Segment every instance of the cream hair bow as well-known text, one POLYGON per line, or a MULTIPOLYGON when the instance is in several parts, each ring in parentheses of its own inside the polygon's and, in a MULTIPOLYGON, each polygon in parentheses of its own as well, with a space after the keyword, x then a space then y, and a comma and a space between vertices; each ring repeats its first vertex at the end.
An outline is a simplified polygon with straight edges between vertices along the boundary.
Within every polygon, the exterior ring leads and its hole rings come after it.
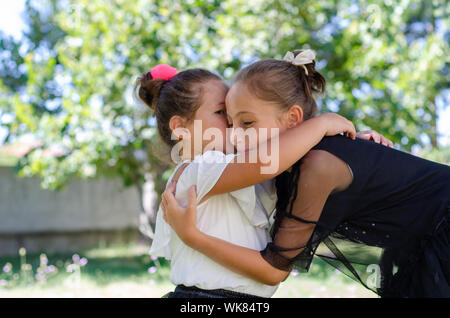
POLYGON ((305 65, 306 64, 312 63, 315 58, 315 52, 309 49, 303 51, 296 56, 294 58, 294 53, 289 51, 286 54, 283 59, 283 60, 288 62, 294 65, 301 65, 305 70, 306 75, 308 75, 308 71, 305 65))

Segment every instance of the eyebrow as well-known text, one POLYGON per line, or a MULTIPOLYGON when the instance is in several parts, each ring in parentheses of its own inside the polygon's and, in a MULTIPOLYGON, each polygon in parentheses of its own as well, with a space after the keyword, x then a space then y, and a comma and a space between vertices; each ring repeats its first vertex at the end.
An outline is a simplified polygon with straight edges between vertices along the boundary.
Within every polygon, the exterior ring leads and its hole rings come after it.
POLYGON ((253 112, 245 111, 241 111, 237 113, 236 116, 244 114, 255 114, 253 112))
MULTIPOLYGON (((236 117, 240 115, 247 114, 249 114, 256 115, 252 112, 246 111, 241 111, 239 112, 234 116, 233 117, 236 117)), ((231 117, 228 113, 227 115, 230 119, 231 117)))

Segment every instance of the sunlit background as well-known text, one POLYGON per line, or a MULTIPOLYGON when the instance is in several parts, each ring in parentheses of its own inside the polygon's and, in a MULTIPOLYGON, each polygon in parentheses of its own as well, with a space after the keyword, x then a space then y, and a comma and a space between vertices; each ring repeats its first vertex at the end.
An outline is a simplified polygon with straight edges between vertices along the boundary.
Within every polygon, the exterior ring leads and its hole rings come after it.
MULTIPOLYGON (((169 267, 165 260, 151 258, 148 253, 158 199, 172 168, 155 130, 155 121, 147 109, 132 99, 132 87, 137 76, 157 63, 167 63, 178 68, 201 67, 213 70, 230 82, 239 68, 261 58, 281 58, 288 49, 311 48, 317 52, 317 67, 327 79, 327 94, 318 101, 322 112, 338 112, 353 121, 358 130, 375 129, 393 141, 396 148, 445 164, 450 164, 449 14, 450 4, 444 0, 391 0, 235 1, 103 1, 99 0, 61 1, 51 0, 33 1, 1 1, 0 18, 0 179, 0 296, 135 297, 159 297, 174 288, 168 279, 169 267)), ((362 297, 374 295, 317 259, 309 274, 293 273, 275 295, 281 297, 362 297)))

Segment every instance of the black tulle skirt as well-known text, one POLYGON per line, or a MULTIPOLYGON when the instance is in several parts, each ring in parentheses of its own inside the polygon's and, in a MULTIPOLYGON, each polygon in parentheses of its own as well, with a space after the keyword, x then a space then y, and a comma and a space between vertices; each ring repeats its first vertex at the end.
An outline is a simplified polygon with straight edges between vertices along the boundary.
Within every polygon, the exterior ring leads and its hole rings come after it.
MULTIPOLYGON (((419 242, 406 249, 399 249, 385 250, 381 263, 383 281, 379 294, 384 297, 420 298, 424 297, 439 298, 450 298, 450 229, 449 212, 437 225, 434 230, 419 242), (393 266, 397 268, 397 272, 391 275, 393 266)), ((450 213, 450 206, 448 210, 450 213)))

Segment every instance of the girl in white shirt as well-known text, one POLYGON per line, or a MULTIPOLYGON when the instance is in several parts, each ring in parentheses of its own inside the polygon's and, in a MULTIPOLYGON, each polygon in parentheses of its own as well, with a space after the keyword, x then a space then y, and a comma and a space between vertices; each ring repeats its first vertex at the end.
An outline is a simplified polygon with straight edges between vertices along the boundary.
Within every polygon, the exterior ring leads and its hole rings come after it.
MULTIPOLYGON (((353 139, 356 133, 353 124, 337 114, 325 114, 309 120, 300 126, 292 129, 279 137, 279 148, 282 153, 278 167, 274 172, 262 174, 260 169, 268 165, 257 154, 257 148, 251 149, 239 154, 223 154, 222 149, 230 149, 227 138, 215 138, 212 142, 208 139, 202 141, 201 149, 196 149, 191 141, 210 128, 218 129, 224 137, 228 126, 225 105, 225 97, 229 87, 216 75, 203 69, 191 69, 180 72, 168 65, 158 65, 138 79, 136 89, 140 99, 154 111, 160 136, 170 147, 181 144, 183 162, 178 164, 172 177, 177 179, 176 198, 183 204, 187 204, 190 186, 196 185, 198 209, 197 225, 203 232, 241 246, 260 251, 270 240, 268 233, 268 218, 274 206, 273 192, 268 181, 288 168, 311 149, 326 135, 333 135, 343 132, 353 139), (194 128, 194 120, 201 120, 202 130, 197 132, 194 128), (174 137, 182 137, 177 144, 173 138, 173 132, 187 132, 174 137), (256 151, 256 162, 247 162, 246 158, 253 158, 256 151)), ((178 286, 171 297, 271 297, 278 286, 267 285, 251 280, 212 261, 207 257, 185 245, 165 221, 160 210, 157 215, 156 230, 150 253, 156 256, 161 256, 171 260, 171 281, 178 286)), ((275 142, 270 139, 264 142, 270 149, 270 143, 275 142)))

